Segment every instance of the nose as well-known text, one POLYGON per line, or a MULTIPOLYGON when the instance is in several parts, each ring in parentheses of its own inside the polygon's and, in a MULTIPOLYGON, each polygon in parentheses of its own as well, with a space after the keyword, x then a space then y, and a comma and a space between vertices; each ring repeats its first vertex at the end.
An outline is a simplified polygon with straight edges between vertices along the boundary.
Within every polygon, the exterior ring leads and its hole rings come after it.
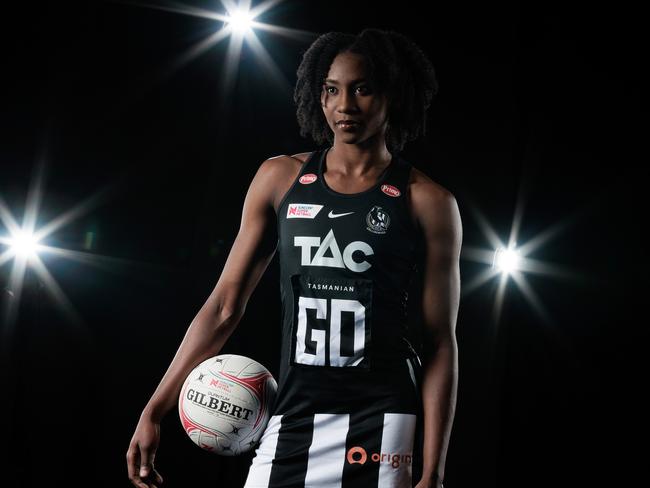
POLYGON ((344 88, 340 97, 339 98, 339 105, 337 110, 342 113, 347 113, 353 111, 357 109, 356 99, 353 92, 344 88))

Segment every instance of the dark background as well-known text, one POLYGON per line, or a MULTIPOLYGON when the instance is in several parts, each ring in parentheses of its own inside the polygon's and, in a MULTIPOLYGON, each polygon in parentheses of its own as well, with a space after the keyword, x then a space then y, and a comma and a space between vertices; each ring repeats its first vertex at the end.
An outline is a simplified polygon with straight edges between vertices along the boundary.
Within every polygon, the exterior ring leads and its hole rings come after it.
MULTIPOLYGON (((91 197, 96 199, 81 215, 46 238, 47 244, 92 254, 95 260, 71 260, 44 254, 43 261, 81 320, 72 321, 28 272, 16 327, 3 329, 3 361, 1 486, 128 486, 125 452, 141 411, 163 375, 192 319, 214 287, 239 227, 245 192, 260 163, 268 157, 312 150, 317 146, 299 135, 291 94, 301 53, 318 34, 333 30, 357 33, 365 27, 393 29, 408 35, 423 48, 436 68, 441 90, 428 113, 427 135, 406 146, 402 156, 456 195, 463 220, 462 298, 457 322, 460 368, 458 402, 446 468, 446 487, 559 486, 628 486, 645 463, 644 410, 635 395, 645 388, 645 315, 639 312, 648 257, 642 238, 646 184, 640 104, 642 53, 639 13, 624 7, 551 3, 512 4, 436 2, 424 13, 423 4, 287 0, 268 11, 257 20, 312 32, 312 38, 290 39, 259 30, 257 35, 288 82, 284 90, 275 85, 249 47, 244 45, 236 87, 227 106, 218 97, 227 46, 223 41, 177 71, 168 71, 174 59, 221 26, 221 22, 116 2, 10 2, 2 11, 0 194, 19 222, 38 163, 45 169, 38 222, 42 225, 91 197), (575 278, 527 274, 526 279, 549 316, 545 322, 513 281, 508 282, 503 313, 497 324, 492 318, 496 278, 467 294, 470 282, 488 266, 467 259, 467 249, 492 249, 479 220, 484 217, 503 242, 507 241, 518 201, 524 201, 519 244, 555 228, 556 232, 530 256, 560 268, 575 278)), ((185 436, 175 410, 164 419, 156 463, 169 487, 242 485, 251 456, 220 459, 200 450, 185 436)), ((252 296, 243 320, 223 351, 252 356, 277 374, 280 306, 277 255, 252 296)), ((0 285, 8 286, 10 261, 0 267, 0 285)), ((217 1, 191 4, 223 12, 217 1)))

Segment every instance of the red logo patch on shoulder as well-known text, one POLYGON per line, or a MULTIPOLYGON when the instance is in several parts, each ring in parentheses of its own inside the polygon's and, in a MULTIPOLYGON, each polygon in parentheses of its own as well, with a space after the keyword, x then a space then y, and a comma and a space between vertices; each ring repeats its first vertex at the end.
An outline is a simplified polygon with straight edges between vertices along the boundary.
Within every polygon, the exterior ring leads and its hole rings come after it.
POLYGON ((392 185, 386 184, 381 185, 381 190, 386 194, 392 197, 398 197, 402 194, 401 193, 399 189, 392 185))
POLYGON ((300 177, 299 182, 302 184, 310 184, 317 180, 317 175, 312 173, 308 174, 306 174, 300 177))

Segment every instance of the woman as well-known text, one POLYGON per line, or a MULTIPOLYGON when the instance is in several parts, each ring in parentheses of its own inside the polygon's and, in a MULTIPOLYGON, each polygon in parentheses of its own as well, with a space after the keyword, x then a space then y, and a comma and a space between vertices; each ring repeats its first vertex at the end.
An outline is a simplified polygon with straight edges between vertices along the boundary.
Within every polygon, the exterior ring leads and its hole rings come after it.
POLYGON ((460 293, 459 258, 463 228, 454 196, 398 156, 404 144, 425 131, 425 114, 437 89, 433 67, 417 45, 397 32, 365 29, 358 36, 334 32, 321 35, 303 55, 294 96, 301 133, 328 147, 308 153, 270 158, 262 163, 247 192, 240 229, 216 287, 191 324, 170 367, 143 412, 127 452, 129 477, 137 487, 155 486, 163 481, 153 466, 162 416, 174 406, 183 381, 195 364, 218 353, 242 317, 249 298, 278 247, 280 252, 283 339, 277 401, 248 473, 245 487, 411 487, 441 487, 455 405, 457 384, 457 347, 454 332, 460 293), (406 338, 407 288, 418 267, 422 276, 423 357, 422 362, 406 338))

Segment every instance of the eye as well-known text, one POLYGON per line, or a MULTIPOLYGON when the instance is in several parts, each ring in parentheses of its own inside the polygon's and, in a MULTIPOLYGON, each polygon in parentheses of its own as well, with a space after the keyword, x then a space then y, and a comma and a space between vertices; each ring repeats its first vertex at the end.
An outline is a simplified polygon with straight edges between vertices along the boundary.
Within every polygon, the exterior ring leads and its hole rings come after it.
MULTIPOLYGON (((369 87, 366 85, 360 85, 355 88, 355 90, 361 90, 361 92, 359 93, 365 94, 370 93, 369 87)), ((325 91, 330 94, 334 94, 337 92, 337 88, 333 86, 329 86, 325 85, 324 88, 325 91), (334 90, 335 91, 330 91, 330 90, 334 90)))

